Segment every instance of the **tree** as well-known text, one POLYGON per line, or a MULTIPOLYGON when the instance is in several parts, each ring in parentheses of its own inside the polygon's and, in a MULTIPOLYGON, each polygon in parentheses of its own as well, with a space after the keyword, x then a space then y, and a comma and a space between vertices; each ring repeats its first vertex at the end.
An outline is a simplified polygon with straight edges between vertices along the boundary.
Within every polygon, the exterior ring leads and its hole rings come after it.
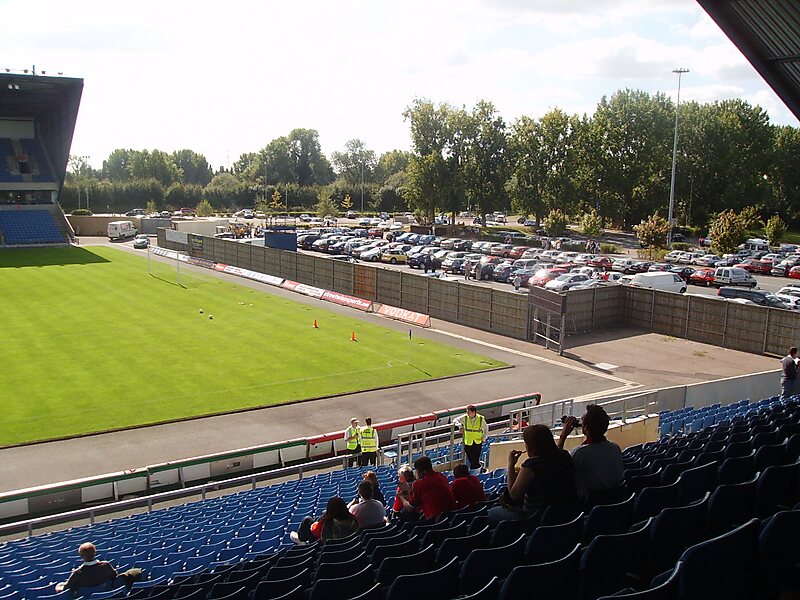
POLYGON ((270 203, 268 207, 274 211, 279 212, 286 207, 283 202, 281 193, 276 189, 272 195, 270 203))
POLYGON ((586 122, 579 137, 580 169, 576 170, 575 179, 579 183, 581 194, 592 198, 600 215, 625 227, 643 220, 657 210, 666 208, 668 197, 675 109, 673 103, 663 94, 650 95, 645 92, 633 90, 623 90, 615 93, 610 99, 602 98, 592 118, 586 122))
POLYGON ((182 179, 183 183, 205 186, 211 181, 213 175, 212 170, 206 159, 203 155, 188 149, 183 149, 172 153, 172 158, 174 163, 182 173, 182 179))
POLYGON ((669 225, 666 219, 655 212, 650 217, 633 227, 641 247, 654 249, 665 247, 669 231, 669 225))
POLYGON ((374 176, 376 183, 385 184, 389 178, 398 173, 405 172, 411 158, 411 153, 400 150, 392 150, 382 154, 378 160, 374 176))
POLYGON ((739 217, 743 226, 747 230, 759 230, 763 228, 765 224, 758 212, 758 209, 754 206, 746 206, 739 212, 739 217))
POLYGON ((353 205, 353 202, 349 193, 344 195, 344 197, 341 203, 341 206, 344 211, 347 211, 351 209, 353 205))
POLYGON ((783 236, 787 232, 787 227, 779 215, 772 215, 767 222, 765 226, 765 231, 769 245, 772 246, 777 246, 783 236))
POLYGON ((157 207, 155 202, 151 199, 147 201, 145 210, 147 214, 152 214, 156 212, 157 211, 157 207))
POLYGON ((352 139, 346 143, 344 152, 332 152, 331 159, 334 170, 337 176, 353 187, 359 186, 363 182, 373 182, 375 178, 375 172, 377 161, 374 151, 368 149, 361 139, 352 139))
POLYGON ((567 228, 568 220, 566 214, 559 209, 553 209, 543 220, 542 224, 544 229, 548 236, 559 236, 563 234, 567 228))
POLYGON ((451 112, 450 138, 451 142, 450 164, 451 182, 451 199, 447 207, 453 214, 466 207, 459 192, 458 185, 463 181, 465 195, 469 206, 480 207, 480 214, 490 213, 499 208, 507 209, 509 205, 507 198, 505 185, 508 175, 508 148, 505 122, 491 102, 481 100, 476 105, 471 114, 461 111, 451 112))
POLYGON ((214 215, 214 208, 208 200, 204 199, 197 204, 196 208, 196 212, 197 216, 202 217, 209 217, 214 215))
POLYGON ((604 225, 602 217, 600 217, 594 209, 589 212, 584 213, 581 219, 580 225, 581 231, 584 235, 590 238, 596 238, 602 235, 604 225))
POLYGON ((314 206, 317 213, 320 217, 335 216, 337 213, 336 205, 332 199, 323 195, 319 199, 318 203, 314 206))
POLYGON ((719 254, 729 253, 733 253, 745 237, 746 230, 739 216, 732 210, 727 210, 719 213, 712 221, 709 227, 709 236, 712 240, 712 250, 719 254))
POLYGON ((162 185, 167 186, 182 180, 182 172, 176 165, 171 155, 159 150, 148 151, 148 150, 137 151, 133 151, 131 155, 131 159, 129 167, 130 174, 132 179, 144 179, 151 178, 159 181, 162 185))
POLYGON ((119 182, 128 181, 131 177, 130 168, 133 154, 136 152, 129 149, 115 149, 110 154, 107 159, 103 161, 102 176, 110 181, 119 182))

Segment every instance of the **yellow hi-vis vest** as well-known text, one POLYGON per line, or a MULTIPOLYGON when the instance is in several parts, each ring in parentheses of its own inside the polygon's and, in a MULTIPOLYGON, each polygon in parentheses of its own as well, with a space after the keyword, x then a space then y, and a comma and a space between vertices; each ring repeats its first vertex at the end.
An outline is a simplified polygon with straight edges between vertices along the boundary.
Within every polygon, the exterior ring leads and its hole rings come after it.
POLYGON ((372 426, 364 426, 361 430, 360 434, 361 436, 361 448, 362 452, 369 453, 377 452, 378 446, 378 441, 377 432, 372 426))
POLYGON ((347 441, 347 450, 354 450, 358 447, 360 442, 360 438, 359 429, 352 427, 348 427, 345 432, 344 436, 347 441))
POLYGON ((464 445, 480 444, 483 440, 483 418, 481 414, 476 414, 475 418, 471 419, 467 415, 463 421, 463 441, 464 445))

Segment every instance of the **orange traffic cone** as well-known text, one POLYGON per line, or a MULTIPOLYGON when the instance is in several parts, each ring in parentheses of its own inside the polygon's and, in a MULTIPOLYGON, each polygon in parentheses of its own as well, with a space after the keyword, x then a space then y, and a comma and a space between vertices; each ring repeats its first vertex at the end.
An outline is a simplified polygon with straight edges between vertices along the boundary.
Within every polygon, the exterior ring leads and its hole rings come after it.
POLYGON ((356 334, 357 333, 353 332, 351 334, 351 341, 352 341, 356 342, 357 340, 356 334))
POLYGON ((318 323, 316 319, 314 319, 313 323, 313 327, 317 329, 319 328, 318 323))

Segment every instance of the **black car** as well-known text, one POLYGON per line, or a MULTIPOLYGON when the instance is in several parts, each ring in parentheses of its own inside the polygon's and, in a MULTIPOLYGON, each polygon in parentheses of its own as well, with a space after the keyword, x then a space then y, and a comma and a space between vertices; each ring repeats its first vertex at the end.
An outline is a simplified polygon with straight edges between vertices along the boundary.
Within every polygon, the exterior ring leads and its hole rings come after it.
POLYGON ((428 253, 418 252, 417 253, 411 254, 407 256, 406 264, 412 268, 422 268, 425 256, 428 256, 428 253))
POLYGON ((499 282, 505 283, 509 283, 509 278, 514 269, 512 265, 508 263, 502 263, 495 266, 492 276, 493 279, 499 282))
POLYGON ((311 234, 300 237, 297 241, 297 245, 303 249, 307 250, 311 250, 313 243, 320 239, 321 236, 316 234, 311 234))
POLYGON ((441 260, 432 254, 428 254, 423 256, 421 263, 421 266, 426 274, 429 271, 435 271, 440 269, 442 265, 441 260))
POLYGON ((642 273, 647 272, 651 265, 654 264, 652 261, 638 261, 628 267, 624 272, 627 274, 631 274, 642 273))
POLYGON ((683 280, 688 282, 690 277, 696 271, 693 268, 679 265, 675 265, 670 268, 668 272, 675 274, 681 277, 683 280))

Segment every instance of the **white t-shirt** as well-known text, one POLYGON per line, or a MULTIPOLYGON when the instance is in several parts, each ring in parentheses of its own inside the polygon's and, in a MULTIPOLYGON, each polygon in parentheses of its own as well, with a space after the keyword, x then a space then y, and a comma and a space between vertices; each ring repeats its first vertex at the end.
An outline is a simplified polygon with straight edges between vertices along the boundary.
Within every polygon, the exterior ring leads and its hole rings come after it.
POLYGON ((385 524, 384 518, 385 516, 385 506, 378 501, 373 499, 366 500, 362 499, 361 501, 350 508, 350 512, 355 518, 358 523, 360 528, 367 528, 380 526, 385 524))
POLYGON ((624 468, 621 449, 616 443, 607 440, 597 443, 580 445, 572 450, 572 454, 577 492, 580 499, 586 500, 593 492, 610 490, 620 485, 624 478, 624 468))

